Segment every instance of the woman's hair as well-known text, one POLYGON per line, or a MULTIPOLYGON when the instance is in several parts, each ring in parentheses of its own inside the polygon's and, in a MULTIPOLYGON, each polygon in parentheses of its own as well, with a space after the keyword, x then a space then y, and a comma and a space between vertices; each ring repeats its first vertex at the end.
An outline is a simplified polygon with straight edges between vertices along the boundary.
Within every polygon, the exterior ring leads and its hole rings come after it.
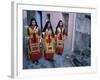
POLYGON ((43 32, 45 32, 48 27, 49 22, 50 23, 50 27, 52 31, 52 35, 53 33, 53 29, 50 21, 47 21, 44 27, 43 32))
MULTIPOLYGON (((30 22, 30 23, 29 27, 33 26, 32 25, 32 21, 35 21, 35 26, 38 27, 38 25, 35 18, 32 18, 30 22)), ((33 36, 35 43, 36 41, 36 37, 34 33, 33 36)), ((28 35, 30 35, 29 30, 29 28, 27 29, 28 35)), ((40 34, 40 33, 41 32, 37 33, 40 34)))
POLYGON ((60 22, 62 22, 62 26, 63 28, 63 24, 62 20, 59 20, 58 24, 57 25, 55 33, 56 32, 57 34, 57 28, 60 27, 60 22))
POLYGON ((32 18, 30 22, 29 26, 32 26, 32 21, 35 21, 35 26, 37 26, 38 28, 38 26, 37 22, 35 18, 32 18))

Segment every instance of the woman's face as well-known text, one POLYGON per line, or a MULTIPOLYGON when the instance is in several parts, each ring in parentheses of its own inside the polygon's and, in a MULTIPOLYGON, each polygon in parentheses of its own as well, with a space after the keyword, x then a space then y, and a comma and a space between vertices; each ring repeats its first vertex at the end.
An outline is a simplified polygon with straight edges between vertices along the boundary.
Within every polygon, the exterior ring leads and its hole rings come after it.
POLYGON ((62 24, 64 23, 60 22, 60 26, 64 25, 62 24))
POLYGON ((35 27, 36 23, 33 19, 32 24, 33 27, 34 25, 35 27))
POLYGON ((48 28, 50 28, 50 23, 48 23, 48 28))

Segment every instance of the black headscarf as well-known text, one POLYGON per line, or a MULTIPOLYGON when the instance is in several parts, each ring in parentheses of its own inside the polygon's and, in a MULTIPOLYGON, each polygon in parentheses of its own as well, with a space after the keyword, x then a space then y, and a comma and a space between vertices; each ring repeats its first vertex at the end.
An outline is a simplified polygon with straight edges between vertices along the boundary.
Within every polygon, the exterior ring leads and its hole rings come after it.
POLYGON ((53 31, 53 29, 50 21, 47 21, 43 30, 44 33, 48 27, 49 22, 50 23, 50 27, 52 31, 52 34, 54 34, 53 31))
MULTIPOLYGON (((55 33, 57 33, 57 28, 60 27, 60 22, 64 23, 61 21, 63 20, 59 20, 58 24, 57 25, 55 33)), ((62 26, 63 28, 63 23, 62 26)))
POLYGON ((37 22, 35 18, 32 18, 30 22, 29 26, 32 26, 32 21, 35 21, 35 26, 38 27, 38 26, 37 22))

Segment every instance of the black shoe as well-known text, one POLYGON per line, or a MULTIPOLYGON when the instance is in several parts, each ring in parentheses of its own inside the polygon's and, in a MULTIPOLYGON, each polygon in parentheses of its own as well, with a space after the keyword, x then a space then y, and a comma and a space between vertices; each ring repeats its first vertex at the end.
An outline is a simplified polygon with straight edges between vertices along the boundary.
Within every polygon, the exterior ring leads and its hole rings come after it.
POLYGON ((35 63, 35 61, 31 61, 33 62, 34 65, 35 63))
POLYGON ((54 62, 54 59, 47 59, 49 60, 47 61, 54 62))
POLYGON ((37 65, 39 63, 38 59, 37 61, 36 59, 37 65))
POLYGON ((39 61, 37 60, 36 59, 35 64, 38 65, 39 61))
POLYGON ((62 53, 57 53, 58 55, 62 55, 62 53))

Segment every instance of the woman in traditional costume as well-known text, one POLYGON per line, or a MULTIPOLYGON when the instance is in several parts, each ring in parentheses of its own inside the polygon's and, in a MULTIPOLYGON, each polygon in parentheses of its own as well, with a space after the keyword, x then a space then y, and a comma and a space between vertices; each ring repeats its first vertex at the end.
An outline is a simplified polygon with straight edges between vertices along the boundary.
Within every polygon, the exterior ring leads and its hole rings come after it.
POLYGON ((53 56, 55 52, 54 41, 54 35, 53 30, 51 24, 51 22, 49 21, 47 21, 43 30, 44 34, 44 57, 46 60, 53 61, 53 56))
POLYGON ((63 23, 61 19, 58 23, 58 24, 56 28, 55 35, 56 47, 56 53, 60 55, 64 54, 63 53, 64 47, 64 32, 65 34, 64 30, 63 23))
POLYGON ((32 18, 29 26, 27 30, 28 36, 29 38, 28 43, 29 41, 28 46, 28 55, 31 61, 32 59, 33 63, 37 62, 38 63, 40 62, 38 61, 42 56, 42 51, 40 49, 40 42, 41 44, 40 39, 41 39, 40 32, 40 28, 39 28, 35 19, 34 17, 33 20, 32 18))

